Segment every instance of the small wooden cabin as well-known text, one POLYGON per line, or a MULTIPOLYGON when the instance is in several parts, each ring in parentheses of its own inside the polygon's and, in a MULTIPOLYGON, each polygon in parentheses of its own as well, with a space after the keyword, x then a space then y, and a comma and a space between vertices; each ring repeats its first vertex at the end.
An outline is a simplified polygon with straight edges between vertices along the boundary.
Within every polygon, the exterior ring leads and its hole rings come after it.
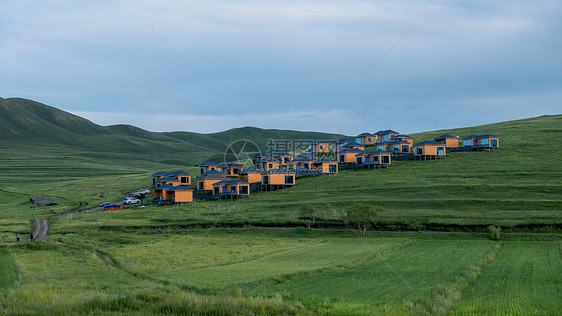
POLYGON ((217 166, 218 170, 224 174, 228 176, 237 176, 243 169, 243 165, 235 163, 224 163, 217 166))
POLYGON ((347 149, 356 149, 363 150, 365 149, 365 145, 360 144, 356 142, 350 142, 346 144, 345 144, 340 147, 342 150, 347 149))
POLYGON ((283 169, 273 169, 262 172, 262 186, 276 186, 277 188, 289 186, 293 186, 295 183, 295 172, 283 169))
POLYGON ((191 185, 192 181, 192 176, 191 174, 184 171, 177 171, 173 172, 170 172, 168 176, 173 177, 179 180, 181 186, 182 185, 191 185))
POLYGON ((261 182, 262 180, 262 171, 257 169, 251 168, 242 171, 238 176, 239 180, 242 180, 251 183, 261 182))
POLYGON ((403 134, 398 134, 400 135, 393 136, 392 135, 391 140, 396 140, 405 141, 409 146, 409 148, 408 153, 409 151, 413 145, 413 138, 407 135, 403 134))
POLYGON ((366 146, 370 145, 374 145, 376 142, 376 135, 368 133, 362 133, 357 136, 355 141, 360 144, 366 146))
POLYGON ((417 159, 428 159, 426 158, 433 159, 438 158, 445 157, 446 153, 446 149, 445 144, 432 141, 425 141, 414 145, 413 150, 414 157, 417 159))
POLYGON ((316 159, 312 157, 314 156, 304 155, 300 155, 302 156, 299 156, 293 160, 294 168, 294 169, 298 170, 300 169, 304 169, 309 170, 307 169, 312 169, 312 164, 316 159))
POLYGON ((182 187, 184 186, 175 186, 164 191, 164 200, 172 200, 176 203, 180 203, 193 202, 193 189, 182 187))
POLYGON ((220 195, 223 197, 232 196, 230 197, 248 196, 250 193, 250 185, 248 182, 241 180, 223 180, 213 184, 213 195, 220 195))
POLYGON ((213 189, 213 184, 220 181, 227 179, 225 175, 215 169, 204 174, 197 179, 197 189, 201 191, 212 191, 213 189))
POLYGON ((320 169, 323 174, 337 174, 338 172, 338 165, 337 161, 325 158, 321 158, 323 159, 316 160, 312 162, 312 169, 319 171, 320 171, 320 169))
POLYGON ((273 169, 277 169, 280 167, 280 163, 277 159, 271 158, 264 158, 259 161, 258 160, 257 168, 261 169, 265 171, 273 169))
POLYGON ((338 154, 338 163, 345 164, 345 163, 349 164, 353 164, 357 163, 356 156, 358 154, 363 152, 363 150, 355 149, 342 149, 338 154))
POLYGON ((395 136, 399 135, 399 133, 392 130, 382 130, 377 132, 373 135, 376 135, 377 138, 376 143, 380 143, 391 140, 392 137, 395 136))
POLYGON ((213 162, 207 162, 205 163, 200 165, 200 173, 201 175, 214 170, 218 170, 218 164, 213 162))
POLYGON ((411 148, 411 147, 408 141, 404 140, 392 140, 376 144, 378 152, 379 151, 395 152, 404 153, 409 153, 411 148))
POLYGON ((463 139, 463 143, 464 147, 478 146, 499 148, 499 139, 498 137, 493 135, 487 134, 488 135, 471 136, 464 138, 463 139))
POLYGON ((359 164, 373 164, 390 165, 391 163, 391 155, 393 155, 389 152, 383 151, 365 151, 367 152, 360 153, 356 155, 356 163, 359 164))
POLYGON ((160 187, 160 186, 168 184, 173 186, 177 186, 180 185, 180 180, 177 180, 179 179, 173 177, 167 176, 168 177, 163 177, 157 180, 156 183, 156 187, 160 187))
POLYGON ((314 140, 309 146, 309 152, 316 153, 328 153, 332 151, 333 145, 328 141, 324 141, 314 140))
POLYGON ((293 155, 287 152, 274 152, 272 155, 273 158, 278 159, 281 165, 288 165, 293 159, 293 155))
POLYGON ((445 147, 448 148, 458 148, 459 144, 459 136, 455 136, 447 134, 446 134, 439 136, 434 139, 437 142, 445 144, 445 147))
POLYGON ((162 200, 164 196, 164 192, 169 189, 175 187, 172 185, 165 184, 159 187, 156 187, 153 191, 155 199, 156 198, 162 198, 162 200))

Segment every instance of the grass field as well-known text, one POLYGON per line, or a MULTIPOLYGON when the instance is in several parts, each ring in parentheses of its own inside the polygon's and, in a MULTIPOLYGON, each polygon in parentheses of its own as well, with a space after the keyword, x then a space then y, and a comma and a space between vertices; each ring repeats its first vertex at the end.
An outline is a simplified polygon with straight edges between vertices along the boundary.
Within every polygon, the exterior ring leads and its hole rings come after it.
POLYGON ((541 243, 541 247, 534 243, 520 242, 516 243, 506 242, 495 260, 487 267, 483 269, 482 274, 473 285, 468 288, 459 302, 452 311, 452 315, 472 315, 495 314, 522 315, 562 315, 562 267, 560 243, 541 243))
MULTIPOLYGON (((253 192, 250 197, 236 201, 207 201, 184 205, 86 213, 75 211, 96 206, 105 201, 119 201, 128 193, 150 185, 150 174, 160 170, 183 170, 197 174, 198 168, 181 160, 181 156, 159 157, 132 152, 93 152, 68 145, 27 148, 8 142, 0 153, 0 242, 14 241, 16 233, 30 233, 33 218, 50 218, 49 240, 12 246, 0 245, 0 314, 191 314, 448 314, 561 314, 562 214, 562 156, 556 141, 562 139, 562 115, 446 131, 437 131, 414 135, 416 143, 444 133, 460 135, 491 133, 500 136, 500 152, 457 152, 440 161, 395 161, 389 169, 341 171, 338 175, 298 179, 295 188, 273 192, 253 192), (346 222, 346 215, 356 202, 366 202, 378 208, 377 220, 366 238, 359 238, 346 222), (307 203, 317 209, 318 219, 310 231, 296 214, 299 208, 307 203), (29 197, 41 194, 62 202, 59 206, 30 208, 29 197), (491 224, 502 226, 501 241, 492 242, 485 227, 491 224), (73 210, 73 216, 52 217, 73 210)), ((102 146, 105 139, 95 139, 102 146)))

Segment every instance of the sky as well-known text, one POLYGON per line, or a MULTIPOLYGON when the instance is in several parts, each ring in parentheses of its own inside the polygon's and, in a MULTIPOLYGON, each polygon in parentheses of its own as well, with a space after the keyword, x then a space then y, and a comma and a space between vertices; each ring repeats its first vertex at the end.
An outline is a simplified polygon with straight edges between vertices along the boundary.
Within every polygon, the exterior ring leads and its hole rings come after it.
POLYGON ((477 125, 562 112, 562 1, 521 1, 517 0, 473 1, 164 1, 123 0, 109 1, 22 1, 0 2, 0 97, 23 97, 44 103, 81 116, 101 125, 130 124, 152 131, 187 131, 209 133, 245 126, 337 133, 349 135, 388 129, 409 133, 477 125))

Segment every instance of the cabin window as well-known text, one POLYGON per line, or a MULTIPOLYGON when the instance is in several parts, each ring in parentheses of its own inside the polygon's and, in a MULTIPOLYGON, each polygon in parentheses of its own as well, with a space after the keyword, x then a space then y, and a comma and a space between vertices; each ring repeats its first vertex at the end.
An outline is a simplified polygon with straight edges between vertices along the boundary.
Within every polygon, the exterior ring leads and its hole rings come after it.
POLYGON ((356 142, 359 143, 363 142, 362 141, 362 139, 360 138, 356 138, 356 142))
POLYGON ((270 163, 269 166, 270 170, 271 169, 273 168, 273 164, 270 163))
POLYGON ((304 169, 309 169, 309 164, 308 163, 304 163, 304 169))
POLYGON ((248 193, 248 186, 240 186, 239 189, 240 187, 239 191, 241 195, 247 195, 248 193))
POLYGON ((362 164, 363 162, 363 161, 362 157, 357 157, 356 160, 357 164, 362 164))
POLYGON ((210 170, 215 170, 215 167, 210 167, 210 170))
POLYGON ((379 145, 378 150, 383 151, 384 150, 384 146, 380 146, 379 145))
POLYGON ((481 143, 484 145, 488 144, 488 139, 482 139, 481 143))
POLYGON ((407 145, 403 145, 402 148, 402 152, 409 152, 409 146, 407 145))
POLYGON ((215 189, 214 190, 213 194, 215 195, 219 195, 220 193, 220 188, 221 187, 217 186, 213 188, 215 189))
POLYGON ((264 185, 268 185, 269 183, 269 176, 263 176, 262 180, 264 185))
POLYGON ((329 172, 332 173, 337 173, 337 165, 335 164, 330 164, 329 167, 329 172))
POLYGON ((388 135, 384 135, 383 139, 384 141, 388 141, 388 135))
POLYGON ((372 161, 377 162, 379 161, 379 156, 374 156, 373 158, 375 159, 372 161))
POLYGON ((423 150, 422 147, 417 147, 416 150, 417 155, 421 155, 423 154, 423 150))
POLYGON ((229 191, 233 192, 237 192, 237 187, 235 186, 231 186, 230 188, 231 190, 229 191))
POLYGON ((368 139, 368 142, 371 142, 371 138, 370 137, 366 139, 368 139))
POLYGON ((387 164, 390 162, 390 157, 388 156, 382 156, 382 163, 387 164))
POLYGON ((444 147, 437 147, 437 154, 439 155, 443 155, 445 154, 444 147))
POLYGON ((204 186, 204 184, 201 180, 201 182, 198 182, 198 188, 199 190, 203 190, 204 186))
POLYGON ((321 151, 323 149, 323 145, 321 145, 319 147, 321 151))
POLYGON ((292 175, 288 175, 286 176, 285 177, 285 184, 293 184, 294 182, 294 177, 292 175))
POLYGON ((240 170, 241 169, 232 169, 233 174, 239 174, 240 170))
POLYGON ((345 162, 345 155, 340 155, 339 158, 340 158, 340 162, 345 162))
POLYGON ((465 140, 464 142, 464 146, 470 146, 470 141, 469 140, 465 140))
POLYGON ((200 169, 200 173, 202 174, 205 173, 205 168, 201 167, 200 169))
POLYGON ((493 147, 498 147, 498 140, 496 139, 492 139, 491 144, 493 147))
POLYGON ((399 150, 399 145, 395 145, 394 148, 394 150, 399 150))
POLYGON ((183 184, 189 184, 190 180, 189 182, 189 177, 180 177, 180 182, 183 184))

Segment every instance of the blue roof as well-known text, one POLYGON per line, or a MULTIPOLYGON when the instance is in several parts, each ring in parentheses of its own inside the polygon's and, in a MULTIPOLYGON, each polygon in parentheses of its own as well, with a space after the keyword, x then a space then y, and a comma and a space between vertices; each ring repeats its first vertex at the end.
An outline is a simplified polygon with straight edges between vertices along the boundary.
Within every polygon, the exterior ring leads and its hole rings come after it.
POLYGON ((172 181, 179 181, 178 179, 171 177, 164 177, 159 179, 158 178, 157 182, 172 181))
POLYGON ((262 173, 267 174, 291 174, 296 172, 292 171, 291 171, 283 169, 271 169, 262 173))
POLYGON ((240 174, 255 173, 261 173, 262 171, 263 170, 259 170, 254 168, 248 168, 250 169, 245 169, 239 173, 242 173, 240 174))
POLYGON ((225 167, 242 167, 243 165, 235 163, 224 163, 217 166, 218 167, 220 168, 225 167))
POLYGON ((328 162, 332 162, 336 163, 336 161, 334 160, 329 159, 325 158, 320 159, 313 162, 315 163, 328 162))
POLYGON ((223 174, 219 172, 215 173, 211 173, 213 174, 206 173, 200 176, 198 180, 211 179, 223 179, 227 178, 226 175, 223 174))
POLYGON ((213 185, 228 184, 250 184, 246 181, 240 180, 236 180, 236 179, 234 180, 223 180, 213 184, 213 185))
POLYGON ((362 155, 377 154, 390 154, 390 152, 382 151, 366 151, 357 155, 356 156, 362 155))
POLYGON ((154 190, 160 190, 167 189, 175 187, 174 186, 167 184, 165 184, 161 186, 155 188, 154 190))
POLYGON ((174 186, 176 187, 172 187, 167 190, 167 191, 171 192, 176 191, 193 191, 193 189, 184 187, 182 186, 174 186))
POLYGON ((168 172, 162 171, 155 173, 151 176, 165 176, 169 175, 168 172))
POLYGON ((445 144, 433 141, 425 141, 420 143, 414 145, 414 146, 423 145, 438 145, 442 146, 445 144))
POLYGON ((271 158, 264 158, 258 161, 259 162, 279 162, 278 160, 271 158))
POLYGON ((395 135, 391 137, 391 139, 398 138, 407 138, 411 139, 413 138, 409 136, 404 134, 398 134, 400 135, 395 135))
POLYGON ((344 147, 355 146, 360 146, 364 147, 364 145, 362 145, 356 142, 349 142, 349 143, 344 145, 344 147))
POLYGON ((208 171, 202 174, 202 176, 211 175, 222 175, 224 174, 219 171, 215 170, 211 170, 209 171, 208 171))
POLYGON ((403 144, 408 143, 408 141, 404 140, 393 140, 389 141, 386 141, 374 144, 377 145, 386 145, 403 144))
POLYGON ((398 134, 398 132, 391 130, 383 130, 379 131, 373 134, 376 134, 374 135, 389 134, 394 133, 398 134))
POLYGON ((340 153, 355 152, 363 152, 362 150, 354 148, 348 148, 350 149, 345 149, 340 151, 340 153))
POLYGON ((211 162, 207 162, 199 165, 202 166, 216 166, 217 164, 218 163, 211 162))
POLYGON ((371 136, 375 136, 373 134, 369 133, 362 133, 357 136, 357 137, 366 136, 364 137, 371 136))
POLYGON ((444 134, 442 135, 434 138, 437 139, 453 138, 457 138, 458 140, 459 136, 455 136, 447 134, 444 134))

